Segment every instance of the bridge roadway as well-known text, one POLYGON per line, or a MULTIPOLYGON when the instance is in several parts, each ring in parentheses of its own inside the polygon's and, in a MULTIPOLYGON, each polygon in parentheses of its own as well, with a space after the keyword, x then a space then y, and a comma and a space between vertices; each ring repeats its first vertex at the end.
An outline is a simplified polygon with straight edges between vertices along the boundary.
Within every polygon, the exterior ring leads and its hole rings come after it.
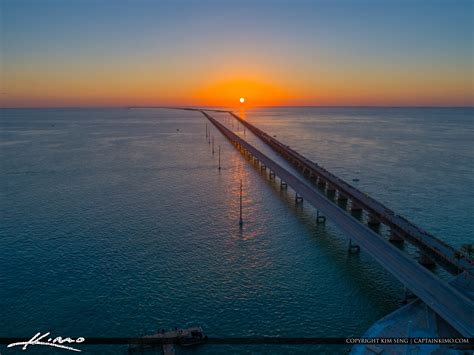
POLYGON ((336 176, 317 164, 306 158, 296 151, 285 145, 232 112, 233 111, 227 111, 231 115, 286 159, 295 164, 308 176, 314 181, 321 182, 336 189, 339 194, 351 200, 352 205, 355 205, 368 212, 370 217, 390 227, 392 234, 399 238, 405 239, 421 250, 425 255, 429 255, 433 260, 438 262, 453 274, 457 274, 459 270, 466 271, 474 275, 474 263, 464 256, 457 254, 455 249, 409 221, 377 201, 336 176))
MULTIPOLYGON (((437 262, 448 271, 455 275, 461 271, 465 271, 474 276, 474 261, 458 253, 454 248, 396 213, 378 201, 372 198, 299 153, 238 116, 231 111, 223 109, 205 109, 204 111, 226 113, 231 115, 287 160, 297 166, 311 180, 336 189, 340 197, 351 199, 351 208, 357 207, 366 211, 373 221, 380 222, 388 226, 391 230, 391 239, 406 240, 415 246, 426 256, 437 262)), ((158 108, 177 109, 195 111, 203 110, 190 107, 136 106, 127 108, 158 108)))
POLYGON ((214 126, 237 147, 248 152, 256 158, 315 208, 320 211, 332 221, 344 232, 388 271, 461 334, 466 337, 474 337, 474 302, 445 281, 439 278, 434 274, 403 253, 368 227, 360 222, 346 211, 340 208, 323 195, 292 174, 221 124, 205 111, 201 111, 214 126))

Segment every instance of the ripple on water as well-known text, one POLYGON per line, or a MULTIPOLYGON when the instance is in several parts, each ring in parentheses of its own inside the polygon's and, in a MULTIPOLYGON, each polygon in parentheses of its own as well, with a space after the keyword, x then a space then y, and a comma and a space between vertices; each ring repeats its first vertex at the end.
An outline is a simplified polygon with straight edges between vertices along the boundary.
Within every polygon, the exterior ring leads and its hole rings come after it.
MULTIPOLYGON (((279 192, 278 183, 267 181, 212 127, 217 145, 221 145, 223 170, 217 171, 217 160, 205 138, 205 119, 195 112, 164 110, 62 110, 34 111, 10 110, 1 124, 15 125, 15 131, 8 132, 0 153, 2 158, 2 218, 0 247, 4 252, 0 268, 9 272, 0 276, 3 313, 0 332, 3 336, 23 336, 47 329, 65 335, 98 336, 132 336, 167 327, 201 323, 212 336, 339 336, 360 335, 376 320, 398 306, 402 289, 396 281, 366 255, 350 256, 346 253, 347 242, 334 225, 316 226, 313 210, 306 205, 295 209, 293 192, 279 192), (244 183, 243 203, 244 225, 239 229, 239 179, 244 183), (13 144, 26 135, 29 144, 13 144), (44 143, 54 139, 60 149, 44 143), (56 128, 42 128, 53 123, 56 128)), ((263 109, 249 112, 247 117, 262 128, 346 179, 359 178, 355 184, 428 229, 459 246, 473 226, 468 217, 473 209, 466 205, 466 170, 445 158, 456 156, 442 153, 454 149, 465 152, 466 146, 452 143, 452 131, 446 137, 435 129, 437 121, 426 122, 422 111, 395 112, 375 109, 350 112, 325 109, 263 109), (424 174, 416 165, 424 159, 433 172, 424 174), (435 177, 442 173, 454 175, 439 184, 435 177), (417 149, 416 144, 433 147, 434 154, 417 149), (431 184, 429 190, 420 187, 424 179, 431 184), (452 217, 459 221, 454 226, 448 222, 452 217), (436 207, 439 203, 447 207, 441 212, 436 207), (429 142, 434 131, 438 140, 429 142), (410 147, 404 148, 403 141, 410 142, 410 147)), ((202 353, 237 352, 266 352, 269 347, 211 346, 199 349, 202 353)), ((285 346, 271 352, 329 351, 327 348, 285 346)), ((100 353, 115 352, 107 348, 93 348, 100 353)), ((440 122, 446 113, 437 113, 440 122)))

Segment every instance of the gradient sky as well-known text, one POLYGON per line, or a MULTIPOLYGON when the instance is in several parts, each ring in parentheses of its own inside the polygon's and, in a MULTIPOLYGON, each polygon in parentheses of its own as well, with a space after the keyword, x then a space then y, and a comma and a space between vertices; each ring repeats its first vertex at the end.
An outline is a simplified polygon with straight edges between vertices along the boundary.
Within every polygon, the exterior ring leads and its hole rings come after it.
POLYGON ((355 1, 276 1, 242 1, 60 0, 1 0, 1 107, 165 105, 214 105, 237 106, 239 97, 246 97, 248 106, 269 105, 402 105, 474 106, 474 72, 473 63, 474 1, 355 1))

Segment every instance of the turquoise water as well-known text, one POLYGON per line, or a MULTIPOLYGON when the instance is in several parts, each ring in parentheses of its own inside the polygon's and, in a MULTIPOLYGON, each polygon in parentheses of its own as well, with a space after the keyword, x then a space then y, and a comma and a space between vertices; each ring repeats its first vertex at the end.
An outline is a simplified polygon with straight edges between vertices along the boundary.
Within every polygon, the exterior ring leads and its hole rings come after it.
MULTIPOLYGON (((73 337, 126 337, 142 335, 161 328, 200 324, 211 337, 255 336, 340 337, 361 335, 373 322, 400 306, 404 288, 365 254, 347 255, 347 240, 334 225, 316 226, 313 209, 294 205, 293 191, 279 192, 279 183, 268 181, 259 170, 251 166, 214 128, 215 144, 222 147, 222 171, 217 170, 217 159, 205 137, 206 119, 196 112, 155 109, 59 109, 51 110, 1 110, 1 163, 0 290, 1 310, 0 335, 6 337, 31 336, 38 331, 73 337), (244 227, 239 229, 239 180, 243 180, 244 227)), ((473 185, 473 109, 303 108, 259 108, 242 113, 253 123, 346 180, 359 179, 358 187, 455 247, 472 240, 473 185)), ((320 346, 208 346, 179 352, 216 353, 281 353, 334 352, 336 348, 320 346)), ((126 353, 127 348, 119 346, 82 346, 86 353, 126 353)), ((2 354, 17 352, 0 346, 2 354)))

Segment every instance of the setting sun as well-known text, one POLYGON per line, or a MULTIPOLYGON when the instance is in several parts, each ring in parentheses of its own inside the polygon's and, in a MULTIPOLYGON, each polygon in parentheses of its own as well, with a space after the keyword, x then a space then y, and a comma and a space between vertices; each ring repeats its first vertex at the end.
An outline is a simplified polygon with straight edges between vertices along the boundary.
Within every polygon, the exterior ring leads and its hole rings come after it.
POLYGON ((239 103, 244 103, 245 102, 245 98, 241 97, 239 101, 241 102, 239 103))

